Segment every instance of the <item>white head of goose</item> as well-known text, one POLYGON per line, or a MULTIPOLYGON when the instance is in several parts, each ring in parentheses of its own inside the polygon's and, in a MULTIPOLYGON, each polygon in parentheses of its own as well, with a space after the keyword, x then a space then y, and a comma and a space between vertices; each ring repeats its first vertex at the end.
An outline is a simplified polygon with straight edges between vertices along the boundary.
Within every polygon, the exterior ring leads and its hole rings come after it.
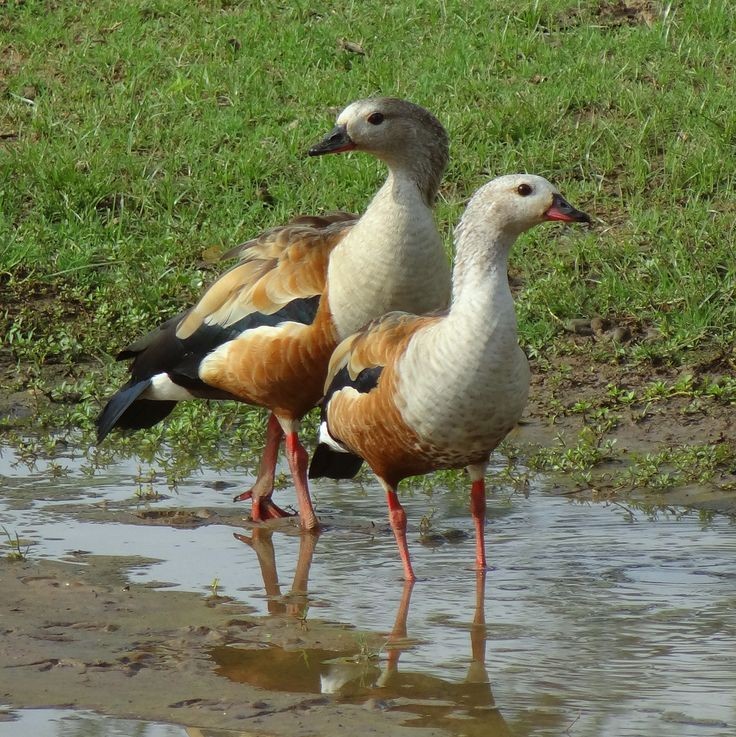
POLYGON ((500 176, 479 189, 471 199, 456 230, 456 256, 451 307, 444 315, 418 316, 396 312, 377 320, 341 343, 331 359, 322 410, 321 440, 310 465, 309 477, 350 478, 356 474, 365 458, 386 491, 390 521, 397 541, 407 581, 415 579, 406 542, 406 516, 395 491, 401 479, 437 470, 467 467, 472 484, 471 508, 476 530, 476 568, 486 568, 483 530, 485 521, 485 492, 484 477, 491 452, 519 420, 530 390, 528 360, 518 344, 516 317, 507 275, 508 254, 519 234, 546 220, 589 222, 589 216, 570 206, 546 179, 529 174, 500 176))
POLYGON ((252 498, 252 516, 255 521, 287 514, 270 501, 280 441, 286 436, 286 452, 297 495, 301 525, 308 530, 318 526, 307 485, 307 455, 298 438, 300 419, 321 397, 330 356, 339 340, 389 310, 429 311, 447 306, 450 292, 450 269, 430 210, 447 160, 447 137, 440 123, 427 111, 404 100, 377 98, 352 103, 339 115, 337 128, 309 152, 314 155, 352 150, 368 152, 386 161, 390 171, 386 181, 361 218, 340 212, 317 217, 300 217, 283 226, 273 228, 227 254, 239 256, 239 262, 205 291, 198 303, 122 351, 117 359, 132 358, 131 379, 110 399, 97 420, 99 442, 115 427, 133 430, 152 426, 168 415, 179 401, 195 398, 231 399, 271 409, 265 445, 255 485, 235 499, 252 498))

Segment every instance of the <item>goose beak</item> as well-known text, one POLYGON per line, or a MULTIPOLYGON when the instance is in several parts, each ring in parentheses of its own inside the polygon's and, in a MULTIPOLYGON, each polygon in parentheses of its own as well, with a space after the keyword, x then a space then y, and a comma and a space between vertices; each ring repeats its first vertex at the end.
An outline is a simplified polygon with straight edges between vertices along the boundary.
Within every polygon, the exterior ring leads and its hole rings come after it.
POLYGON ((356 148, 355 144, 347 133, 347 127, 344 125, 338 125, 321 141, 310 148, 308 152, 309 156, 318 156, 324 154, 346 152, 356 148))
POLYGON ((558 192, 553 195, 552 205, 545 211, 544 216, 546 220, 556 220, 570 222, 584 222, 590 224, 591 220, 587 214, 571 206, 558 192))

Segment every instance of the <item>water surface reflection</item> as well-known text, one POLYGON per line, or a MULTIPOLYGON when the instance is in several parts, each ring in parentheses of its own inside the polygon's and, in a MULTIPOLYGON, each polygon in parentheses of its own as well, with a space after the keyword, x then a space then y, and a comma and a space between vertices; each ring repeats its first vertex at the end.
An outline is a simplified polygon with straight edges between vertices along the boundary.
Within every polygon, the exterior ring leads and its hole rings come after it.
MULTIPOLYGON (((334 695, 343 701, 361 704, 372 698, 383 708, 412 714, 406 725, 441 728, 470 737, 504 737, 511 734, 495 704, 485 664, 486 639, 485 604, 486 574, 477 571, 473 620, 468 625, 470 644, 470 659, 465 677, 462 681, 447 680, 435 674, 401 670, 399 666, 402 652, 422 645, 410 638, 407 625, 414 583, 405 582, 391 631, 386 636, 384 661, 379 663, 378 653, 301 648, 289 651, 274 646, 256 650, 230 646, 213 648, 211 652, 218 673, 236 682, 243 682, 269 689, 334 695)), ((310 534, 301 536, 299 559, 291 591, 284 600, 277 578, 272 530, 257 529, 251 536, 235 535, 255 550, 264 579, 264 587, 270 602, 269 610, 273 615, 304 616, 305 609, 294 603, 294 595, 303 603, 307 598, 307 577, 317 538, 310 534)), ((458 661, 466 659, 458 653, 458 661)))
MULTIPOLYGON (((383 496, 378 488, 328 483, 314 487, 315 503, 328 528, 316 541, 287 529, 265 534, 223 523, 188 529, 132 524, 135 461, 120 463, 90 478, 69 458, 70 473, 59 481, 40 470, 30 473, 12 467, 7 450, 0 462, 0 523, 33 543, 30 556, 61 558, 78 549, 106 555, 139 555, 154 559, 131 569, 135 581, 160 581, 207 593, 215 577, 222 593, 250 605, 255 614, 319 619, 383 634, 390 644, 376 661, 367 662, 366 690, 358 678, 358 698, 385 700, 405 709, 422 689, 436 691, 410 720, 439 726, 449 713, 458 735, 474 709, 484 709, 513 735, 593 737, 732 737, 736 732, 736 526, 724 516, 703 521, 694 513, 629 514, 614 506, 574 503, 550 493, 541 478, 527 497, 499 495, 489 498, 487 538, 491 565, 482 599, 485 627, 473 629, 479 608, 476 574, 466 567, 473 558, 473 536, 466 500, 462 495, 417 493, 402 499, 408 512, 410 545, 419 581, 407 594, 392 535, 386 523, 383 496), (468 533, 431 548, 417 541, 418 520, 433 507, 436 528, 468 533), (468 673, 484 671, 491 683, 467 684, 468 673), (482 696, 460 698, 477 687, 482 696)), ((233 488, 212 489, 228 475, 204 467, 198 477, 186 480, 172 497, 148 503, 144 508, 206 508, 234 519, 233 488)), ((313 687, 323 692, 323 660, 320 655, 313 687)), ((242 485, 240 470, 231 475, 242 485)))

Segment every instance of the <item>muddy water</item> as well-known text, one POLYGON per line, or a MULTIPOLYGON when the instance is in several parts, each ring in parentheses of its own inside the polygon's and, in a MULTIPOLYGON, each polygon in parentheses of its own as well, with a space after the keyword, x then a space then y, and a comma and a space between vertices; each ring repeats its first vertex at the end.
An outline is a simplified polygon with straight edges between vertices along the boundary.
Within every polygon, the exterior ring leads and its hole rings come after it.
MULTIPOLYGON (((419 581, 411 589, 400 581, 401 569, 378 488, 326 483, 314 488, 316 505, 327 530, 317 539, 299 536, 290 526, 255 533, 239 520, 240 509, 229 500, 241 487, 222 488, 221 481, 244 482, 241 473, 203 470, 172 493, 154 480, 154 488, 169 497, 144 503, 134 497, 139 463, 127 460, 90 476, 83 472, 84 460, 62 455, 54 460, 68 471, 55 479, 45 460, 29 470, 9 447, 0 456, 0 523, 30 543, 29 557, 62 559, 77 551, 110 556, 141 556, 130 578, 194 591, 224 595, 246 604, 257 617, 295 616, 307 627, 316 619, 382 635, 383 648, 367 647, 356 633, 354 647, 345 652, 319 648, 286 651, 267 645, 255 650, 223 645, 209 649, 212 670, 228 682, 251 683, 265 689, 310 693, 401 714, 401 723, 461 735, 691 736, 736 735, 736 526, 725 516, 702 521, 697 514, 672 510, 650 515, 613 505, 579 504, 557 495, 539 478, 527 498, 505 492, 489 499, 488 543, 493 568, 484 579, 468 569, 473 557, 472 526, 461 495, 414 493, 405 503, 410 522, 410 545, 419 581), (433 507, 433 544, 418 542, 418 519, 433 507), (185 511, 170 521, 201 526, 167 525, 164 509, 185 511)), ((179 734, 174 727, 150 724, 142 734, 179 734)), ((43 713, 48 730, 31 733, 52 734, 53 712, 43 713)), ((293 498, 288 490, 276 493, 279 502, 293 498)))

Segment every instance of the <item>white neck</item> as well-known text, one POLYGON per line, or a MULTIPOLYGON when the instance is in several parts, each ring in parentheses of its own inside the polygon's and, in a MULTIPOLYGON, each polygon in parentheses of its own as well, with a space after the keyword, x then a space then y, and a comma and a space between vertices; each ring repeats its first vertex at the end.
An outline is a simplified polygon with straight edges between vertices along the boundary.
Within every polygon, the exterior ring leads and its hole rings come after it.
POLYGON ((516 234, 505 232, 495 226, 490 218, 473 219, 472 212, 467 211, 456 231, 457 250, 452 285, 452 301, 446 327, 448 337, 453 336, 465 345, 474 344, 483 351, 491 344, 494 351, 505 350, 515 351, 517 343, 517 324, 512 295, 508 283, 508 258, 511 247, 516 239, 516 234))
POLYGON ((395 167, 390 169, 388 177, 359 221, 332 253, 328 269, 328 290, 330 307, 340 340, 355 331, 369 321, 390 311, 401 310, 420 314, 447 307, 450 293, 450 267, 426 197, 426 188, 417 184, 415 171, 395 167))
POLYGON ((519 418, 527 397, 529 381, 528 363, 518 344, 517 325, 512 295, 508 284, 507 267, 509 250, 517 236, 501 232, 487 219, 472 219, 467 212, 456 232, 457 250, 451 307, 447 316, 414 336, 401 360, 398 403, 407 422, 423 437, 439 446, 444 445, 492 447, 519 418))

